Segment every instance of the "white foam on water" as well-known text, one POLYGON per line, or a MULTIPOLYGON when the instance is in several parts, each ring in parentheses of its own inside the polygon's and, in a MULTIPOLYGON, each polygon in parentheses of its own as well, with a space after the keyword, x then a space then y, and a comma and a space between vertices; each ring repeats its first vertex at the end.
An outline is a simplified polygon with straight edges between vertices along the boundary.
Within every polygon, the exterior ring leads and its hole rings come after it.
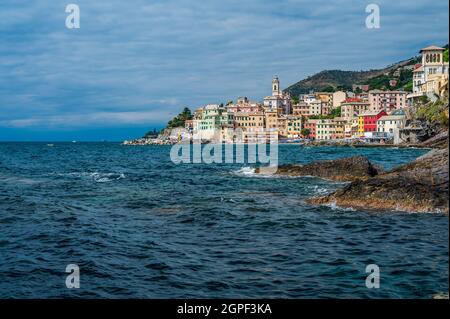
POLYGON ((251 167, 242 167, 242 168, 234 172, 234 173, 238 175, 249 176, 253 176, 257 175, 256 173, 256 169, 251 167))
POLYGON ((91 172, 72 172, 74 173, 57 174, 61 176, 66 176, 78 178, 87 178, 91 179, 95 182, 100 183, 104 183, 127 178, 125 177, 127 176, 123 173, 111 173, 91 172))
POLYGON ((23 177, 15 176, 0 176, 0 179, 2 182, 16 184, 31 185, 36 184, 41 182, 41 181, 23 177))
POLYGON ((256 173, 256 168, 252 167, 243 167, 240 169, 232 172, 232 174, 243 177, 262 178, 281 178, 281 176, 277 175, 260 173, 256 173))
POLYGON ((357 211, 354 208, 350 207, 342 207, 337 205, 336 202, 332 202, 332 203, 324 205, 325 206, 331 208, 334 212, 335 210, 348 211, 357 211))
POLYGON ((433 210, 424 210, 408 211, 404 209, 397 205, 397 207, 393 210, 396 212, 406 213, 413 214, 444 214, 446 213, 442 210, 437 208, 433 210))
POLYGON ((325 195, 329 193, 332 190, 325 187, 317 185, 313 185, 308 187, 314 194, 315 195, 325 195))

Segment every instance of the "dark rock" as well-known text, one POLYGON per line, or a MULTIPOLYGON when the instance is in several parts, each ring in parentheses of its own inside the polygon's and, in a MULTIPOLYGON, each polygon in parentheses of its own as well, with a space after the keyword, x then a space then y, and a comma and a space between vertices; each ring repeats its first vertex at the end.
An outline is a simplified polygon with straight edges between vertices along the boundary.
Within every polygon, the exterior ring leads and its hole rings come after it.
POLYGON ((442 149, 448 147, 448 130, 445 130, 430 138, 421 143, 422 148, 423 147, 438 148, 442 149))
POLYGON ((398 210, 419 212, 440 211, 448 214, 449 210, 449 203, 448 199, 449 193, 449 154, 448 143, 446 148, 433 150, 423 156, 408 164, 399 167, 391 171, 366 180, 357 180, 329 195, 322 197, 310 199, 308 202, 316 204, 334 204, 344 207, 350 207, 366 209, 398 210))
MULTIPOLYGON (((285 165, 279 166, 276 175, 299 176, 314 176, 326 179, 338 181, 353 181, 359 179, 366 179, 378 175, 382 170, 381 168, 371 163, 366 157, 359 156, 326 161, 320 161, 303 165, 285 165)), ((256 173, 264 173, 264 168, 256 169, 256 173)))
POLYGON ((403 143, 410 144, 415 144, 424 142, 440 133, 442 131, 442 127, 439 123, 435 122, 431 122, 423 120, 408 120, 405 128, 401 129, 399 133, 399 138, 403 143))

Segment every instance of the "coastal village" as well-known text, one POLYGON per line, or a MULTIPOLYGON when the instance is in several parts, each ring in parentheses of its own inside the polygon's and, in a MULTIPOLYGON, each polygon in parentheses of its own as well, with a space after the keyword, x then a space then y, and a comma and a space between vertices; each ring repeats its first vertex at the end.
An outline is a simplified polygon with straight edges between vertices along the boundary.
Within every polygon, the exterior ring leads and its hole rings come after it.
MULTIPOLYGON (((251 101, 246 97, 240 97, 224 105, 215 104, 198 107, 184 123, 184 127, 175 127, 164 135, 123 142, 128 145, 143 144, 171 144, 184 140, 206 142, 233 143, 250 143, 262 137, 268 142, 275 136, 279 142, 315 141, 320 142, 356 141, 366 143, 400 144, 405 141, 403 131, 410 132, 412 128, 408 128, 409 109, 418 101, 436 101, 448 97, 449 63, 444 61, 444 48, 431 46, 421 49, 421 63, 405 66, 412 70, 412 91, 371 89, 369 85, 354 84, 352 90, 333 90, 333 92, 314 92, 292 96, 281 89, 280 79, 275 76, 272 80, 272 90, 271 95, 264 97, 262 102, 251 101)), ((395 80, 390 83, 395 87, 395 80)))

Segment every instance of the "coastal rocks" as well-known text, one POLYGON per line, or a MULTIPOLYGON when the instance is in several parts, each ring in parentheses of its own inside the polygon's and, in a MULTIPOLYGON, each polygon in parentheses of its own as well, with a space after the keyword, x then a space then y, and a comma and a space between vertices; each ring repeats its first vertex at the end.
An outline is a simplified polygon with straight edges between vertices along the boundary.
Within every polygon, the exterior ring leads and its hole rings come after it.
POLYGON ((437 148, 442 149, 448 147, 448 130, 446 130, 441 132, 427 140, 420 144, 423 147, 437 148))
POLYGON ((304 146, 310 147, 321 146, 344 147, 380 147, 393 146, 392 140, 376 142, 370 142, 360 139, 348 139, 344 140, 316 140, 306 141, 301 144, 304 146))
POLYGON ((335 204, 342 207, 349 207, 365 209, 388 210, 397 210, 415 212, 423 212, 440 211, 448 214, 449 210, 449 203, 448 199, 449 191, 449 154, 448 143, 446 148, 433 150, 410 163, 399 167, 389 172, 375 176, 366 180, 357 180, 329 195, 308 200, 309 203, 318 204, 335 204))
POLYGON ((436 122, 432 122, 421 120, 409 120, 406 127, 400 130, 399 135, 399 139, 402 143, 409 144, 418 144, 423 142, 427 140, 440 133, 441 129, 441 125, 436 122))
POLYGON ((123 142, 123 145, 171 145, 175 143, 175 142, 169 140, 165 140, 158 138, 139 138, 141 139, 137 139, 123 142))
MULTIPOLYGON (((279 166, 276 175, 299 176, 313 176, 336 181, 353 181, 361 179, 366 179, 378 175, 382 170, 380 168, 368 161, 368 159, 362 156, 351 157, 326 161, 321 161, 303 165, 285 165, 279 166)), ((256 173, 264 173, 264 168, 256 169, 256 173)))

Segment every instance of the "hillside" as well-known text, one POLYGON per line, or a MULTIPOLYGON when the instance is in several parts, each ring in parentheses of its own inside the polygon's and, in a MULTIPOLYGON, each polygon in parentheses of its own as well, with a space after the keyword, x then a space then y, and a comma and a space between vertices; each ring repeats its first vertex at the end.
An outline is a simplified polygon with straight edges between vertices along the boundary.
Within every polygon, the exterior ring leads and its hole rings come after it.
POLYGON ((410 66, 420 61, 417 56, 412 58, 399 62, 382 69, 362 71, 325 70, 298 82, 288 87, 283 91, 290 93, 292 97, 312 91, 321 91, 352 90, 352 84, 369 84, 371 89, 380 89, 388 85, 390 79, 394 79, 398 81, 398 84, 393 87, 393 89, 405 86, 410 79, 411 71, 403 68, 406 66, 410 66))

